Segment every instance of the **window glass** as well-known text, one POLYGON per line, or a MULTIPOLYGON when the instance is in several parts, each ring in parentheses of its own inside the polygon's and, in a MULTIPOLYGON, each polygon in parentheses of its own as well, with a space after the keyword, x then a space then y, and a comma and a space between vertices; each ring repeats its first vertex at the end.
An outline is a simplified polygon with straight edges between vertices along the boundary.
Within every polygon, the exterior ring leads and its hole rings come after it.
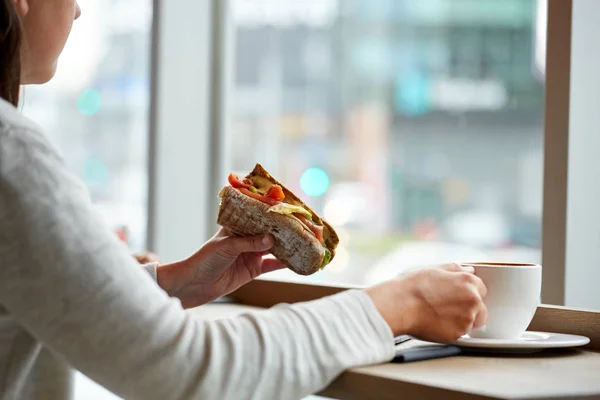
POLYGON ((543 158, 543 113, 544 83, 539 54, 544 39, 540 33, 538 15, 545 16, 534 0, 312 0, 233 0, 233 12, 236 39, 231 134, 228 147, 230 167, 237 173, 247 173, 258 161, 336 227, 341 240, 334 262, 311 277, 299 277, 288 271, 274 272, 273 278, 372 284, 411 268, 458 260, 540 262, 543 158))
POLYGON ((152 2, 148 0, 79 0, 83 15, 74 25, 73 32, 61 57, 55 78, 49 83, 40 87, 27 87, 23 92, 23 112, 41 126, 49 137, 60 149, 68 167, 85 182, 91 193, 92 199, 114 231, 128 241, 133 251, 141 250, 145 246, 147 209, 147 158, 149 87, 150 35, 152 11, 152 2))

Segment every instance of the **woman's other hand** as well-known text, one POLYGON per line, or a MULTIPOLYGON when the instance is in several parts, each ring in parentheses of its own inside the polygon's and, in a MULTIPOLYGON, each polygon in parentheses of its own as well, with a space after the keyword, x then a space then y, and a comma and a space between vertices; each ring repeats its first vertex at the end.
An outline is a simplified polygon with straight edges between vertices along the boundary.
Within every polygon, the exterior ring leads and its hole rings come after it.
POLYGON ((410 273, 366 290, 377 308, 392 330, 394 335, 408 334, 427 341, 446 343, 454 341, 471 330, 484 325, 487 320, 487 311, 483 302, 486 292, 486 288, 482 281, 474 275, 472 268, 464 268, 457 264, 449 264, 436 268, 426 269, 410 273))
POLYGON ((150 252, 145 251, 140 253, 134 254, 134 257, 139 264, 146 264, 154 262, 156 262, 160 263, 160 260, 158 256, 150 252))
POLYGON ((158 283, 170 296, 179 298, 185 308, 195 307, 209 302, 217 298, 230 293, 262 274, 284 268, 282 263, 268 254, 268 250, 274 245, 274 239, 271 235, 264 236, 242 237, 233 235, 225 229, 221 229, 216 235, 203 245, 201 249, 189 258, 180 262, 158 267, 157 272, 158 283))

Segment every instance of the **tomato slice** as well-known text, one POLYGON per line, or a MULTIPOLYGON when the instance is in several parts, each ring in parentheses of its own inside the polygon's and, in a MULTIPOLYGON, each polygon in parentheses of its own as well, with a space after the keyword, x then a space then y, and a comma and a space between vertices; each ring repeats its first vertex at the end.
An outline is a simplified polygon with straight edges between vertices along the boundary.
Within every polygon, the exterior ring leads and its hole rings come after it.
POLYGON ((246 195, 262 202, 272 206, 281 203, 281 202, 268 197, 251 191, 246 188, 240 188, 239 190, 246 195))
POLYGON ((278 201, 282 201, 285 197, 284 193, 280 185, 274 185, 269 188, 269 189, 266 194, 266 196, 270 198, 278 201))
POLYGON ((252 181, 251 183, 249 179, 243 178, 236 174, 232 173, 228 176, 228 181, 231 186, 238 189, 243 188, 247 189, 251 187, 252 185, 252 181))
POLYGON ((323 227, 315 224, 302 215, 300 214, 294 214, 297 218, 311 230, 319 242, 324 243, 323 227))

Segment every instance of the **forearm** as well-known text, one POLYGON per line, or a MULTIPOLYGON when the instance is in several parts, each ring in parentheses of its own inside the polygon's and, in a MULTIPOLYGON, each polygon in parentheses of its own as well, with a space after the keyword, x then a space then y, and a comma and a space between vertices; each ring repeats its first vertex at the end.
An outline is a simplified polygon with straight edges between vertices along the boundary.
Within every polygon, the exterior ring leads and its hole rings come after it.
POLYGON ((208 352, 221 355, 226 364, 214 365, 208 370, 197 390, 206 398, 241 399, 297 399, 321 390, 346 369, 361 365, 383 362, 391 359, 394 353, 393 338, 391 332, 365 293, 353 291, 308 303, 277 307, 271 310, 228 320, 222 320, 210 328, 207 343, 208 352))
MULTIPOLYGON (((155 278, 159 286, 171 297, 178 297, 178 292, 183 286, 181 283, 183 276, 191 275, 191 272, 186 270, 188 267, 185 261, 181 261, 173 263, 160 265, 156 265, 155 272, 155 278)), ((198 298, 202 297, 202 293, 198 293, 198 298)), ((206 302, 202 302, 203 305, 206 302)))
POLYGON ((417 317, 419 305, 419 301, 414 292, 414 285, 405 279, 404 280, 388 281, 373 287, 368 288, 365 292, 371 299, 379 313, 389 326, 394 335, 407 334, 413 329, 414 321, 417 317))

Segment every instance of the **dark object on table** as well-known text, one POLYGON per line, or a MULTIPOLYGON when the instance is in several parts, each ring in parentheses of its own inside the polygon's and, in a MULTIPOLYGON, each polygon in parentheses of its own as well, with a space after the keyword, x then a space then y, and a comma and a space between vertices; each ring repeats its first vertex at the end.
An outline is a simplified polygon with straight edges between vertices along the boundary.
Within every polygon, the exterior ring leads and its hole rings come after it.
POLYGON ((397 345, 401 344, 410 340, 411 338, 411 336, 407 335, 399 335, 394 338, 394 344, 397 345))
POLYGON ((422 346, 405 349, 401 349, 397 350, 396 355, 392 361, 395 363, 403 363, 449 357, 458 355, 462 353, 462 351, 459 347, 451 345, 428 345, 426 346, 422 346))

